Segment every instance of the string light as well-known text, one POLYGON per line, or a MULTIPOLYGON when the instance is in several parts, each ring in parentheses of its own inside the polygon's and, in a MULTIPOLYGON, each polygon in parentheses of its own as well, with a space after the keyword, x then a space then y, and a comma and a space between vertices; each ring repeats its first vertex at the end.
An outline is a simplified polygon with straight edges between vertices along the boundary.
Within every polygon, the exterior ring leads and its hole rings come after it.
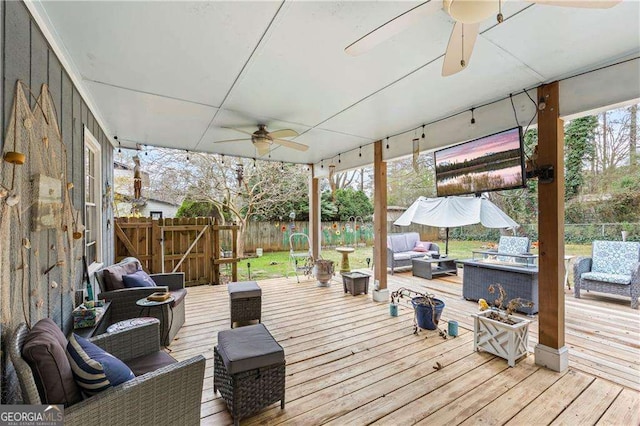
POLYGON ((283 172, 284 170, 284 164, 282 161, 281 164, 280 170, 283 172))
POLYGON ((476 121, 474 116, 474 112, 475 108, 471 108, 471 118, 470 123, 471 125, 475 125, 476 123, 476 121))
POLYGON ((323 161, 322 159, 321 161, 321 168, 323 169, 324 168, 323 161))
POLYGON ((339 152, 338 157, 338 163, 341 163, 341 155, 339 152))
POLYGON ((256 166, 256 158, 253 158, 253 167, 255 170, 256 166))
POLYGON ((144 147, 145 151, 145 156, 149 155, 148 154, 148 152, 147 149, 148 147, 145 143, 144 147))
POLYGON ((121 146, 121 142, 119 141, 117 136, 114 136, 114 139, 118 141, 119 148, 118 149, 118 153, 122 153, 121 146))
POLYGON ((389 137, 386 137, 386 149, 389 149, 389 137))
POLYGON ((225 163, 224 158, 224 154, 221 154, 221 163, 223 164, 225 163))
POLYGON ((362 146, 360 146, 359 149, 359 157, 362 157, 362 146))
POLYGON ((423 123, 422 128, 422 133, 421 138, 424 139, 425 139, 425 126, 423 123))
POLYGON ((189 150, 186 150, 186 161, 190 161, 189 152, 189 150))

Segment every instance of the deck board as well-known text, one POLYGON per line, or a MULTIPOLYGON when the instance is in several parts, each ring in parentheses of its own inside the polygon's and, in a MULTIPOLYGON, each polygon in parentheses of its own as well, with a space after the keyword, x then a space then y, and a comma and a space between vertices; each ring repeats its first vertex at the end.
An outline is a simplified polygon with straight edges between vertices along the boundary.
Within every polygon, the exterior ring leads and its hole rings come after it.
MULTIPOLYGON (((388 304, 373 303, 370 295, 354 297, 343 293, 342 284, 335 280, 330 288, 318 288, 312 280, 302 280, 298 285, 294 278, 269 279, 259 283, 263 291, 262 321, 284 348, 287 362, 286 407, 282 411, 277 403, 244 420, 242 424, 356 425, 375 424, 389 425, 412 424, 579 424, 639 424, 640 402, 640 313, 623 300, 588 295, 580 300, 566 293, 566 344, 569 349, 570 370, 560 374, 535 366, 533 354, 520 360, 515 368, 508 368, 506 361, 488 354, 473 352, 471 314, 477 310, 477 303, 462 300, 461 276, 453 276, 429 281, 414 277, 408 272, 388 276, 389 287, 393 290, 402 286, 433 293, 447 303, 441 321, 456 320, 459 324, 459 337, 444 339, 434 330, 413 335, 413 309, 401 304, 398 317, 389 317, 388 304), (433 369, 437 361, 443 369, 433 369)), ((229 328, 228 294, 225 286, 190 287, 186 303, 186 322, 170 346, 171 355, 180 361, 201 353, 207 358, 201 410, 202 425, 225 425, 234 423, 221 398, 213 393, 213 352, 218 332, 229 328)), ((529 347, 532 351, 538 338, 537 317, 532 317, 529 347)))

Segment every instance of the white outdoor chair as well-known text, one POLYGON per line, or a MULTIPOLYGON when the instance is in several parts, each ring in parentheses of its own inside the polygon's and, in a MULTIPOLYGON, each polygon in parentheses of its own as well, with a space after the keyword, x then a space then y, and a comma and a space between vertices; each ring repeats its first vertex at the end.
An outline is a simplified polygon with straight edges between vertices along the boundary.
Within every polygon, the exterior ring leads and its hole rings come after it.
POLYGON ((303 233, 292 233, 289 238, 290 250, 290 263, 293 270, 296 275, 297 282, 299 283, 299 273, 302 273, 310 278, 315 261, 312 254, 309 236, 303 233), (296 251, 295 246, 306 246, 306 250, 296 251))

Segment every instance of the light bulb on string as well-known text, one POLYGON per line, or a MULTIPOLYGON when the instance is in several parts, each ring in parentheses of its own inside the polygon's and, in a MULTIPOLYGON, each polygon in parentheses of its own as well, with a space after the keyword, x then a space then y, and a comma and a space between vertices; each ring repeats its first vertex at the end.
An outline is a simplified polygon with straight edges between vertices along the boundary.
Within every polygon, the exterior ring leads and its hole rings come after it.
POLYGON ((253 167, 255 170, 256 166, 256 158, 253 158, 253 167))
POLYGON ((389 137, 387 137, 386 140, 386 149, 389 149, 389 137))
POLYGON ((339 152, 338 157, 338 163, 341 163, 341 155, 339 152))
POLYGON ((189 152, 190 151, 186 150, 186 161, 190 161, 189 152))
POLYGON ((225 163, 224 158, 224 154, 219 155, 221 156, 221 163, 223 164, 225 163))
POLYGON ((471 115, 470 126, 471 128, 475 128, 476 121, 474 116, 474 112, 475 108, 471 108, 471 115))
POLYGON ((145 156, 148 156, 148 147, 145 143, 144 147, 145 149, 145 156))
POLYGON ((421 138, 424 139, 425 139, 425 126, 423 123, 422 128, 422 133, 421 138))
POLYGON ((321 169, 323 169, 324 168, 323 161, 322 159, 321 161, 321 169))
POLYGON ((362 157, 362 146, 360 146, 359 149, 359 157, 362 157))

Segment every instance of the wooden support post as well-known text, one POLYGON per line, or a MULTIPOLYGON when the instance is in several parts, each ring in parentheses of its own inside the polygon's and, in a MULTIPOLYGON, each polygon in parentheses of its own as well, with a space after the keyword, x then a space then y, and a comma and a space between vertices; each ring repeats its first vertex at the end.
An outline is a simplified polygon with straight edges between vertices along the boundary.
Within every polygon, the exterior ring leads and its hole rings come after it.
POLYGON ((320 179, 314 176, 313 166, 310 166, 311 170, 309 190, 309 236, 311 244, 311 253, 314 259, 319 259, 321 252, 321 240, 320 236, 321 222, 321 207, 320 205, 321 201, 319 180, 320 179))
POLYGON ((220 256, 220 241, 218 229, 218 223, 217 218, 214 222, 213 245, 213 256, 214 262, 213 267, 213 280, 212 284, 216 285, 220 284, 220 265, 215 262, 220 256))
POLYGON ((207 218, 207 223, 210 225, 208 231, 205 236, 204 251, 204 273, 207 280, 209 284, 213 284, 213 271, 212 267, 213 263, 212 246, 213 222, 213 218, 207 218))
POLYGON ((160 273, 162 269, 161 266, 161 251, 162 247, 161 240, 161 231, 158 219, 152 219, 151 232, 151 242, 149 246, 150 247, 151 265, 150 269, 151 273, 160 273))
POLYGON ((379 299, 376 299, 376 294, 374 291, 374 301, 388 301, 387 288, 387 183, 387 169, 382 157, 382 141, 378 141, 374 143, 374 279, 378 284, 379 290, 385 290, 379 299))
MULTIPOLYGON (((237 248, 238 230, 238 226, 234 226, 232 229, 232 257, 233 259, 237 259, 237 248)), ((238 280, 237 276, 238 266, 237 268, 238 262, 236 261, 235 260, 232 264, 232 282, 237 282, 238 280)))
POLYGON ((559 83, 555 82, 538 87, 538 100, 544 100, 544 107, 538 111, 538 150, 537 167, 552 166, 554 175, 552 182, 548 183, 539 182, 538 193, 539 216, 538 221, 539 256, 539 343, 534 350, 536 363, 556 371, 564 371, 568 366, 568 352, 565 345, 564 266, 564 138, 563 121, 559 115, 559 83))

